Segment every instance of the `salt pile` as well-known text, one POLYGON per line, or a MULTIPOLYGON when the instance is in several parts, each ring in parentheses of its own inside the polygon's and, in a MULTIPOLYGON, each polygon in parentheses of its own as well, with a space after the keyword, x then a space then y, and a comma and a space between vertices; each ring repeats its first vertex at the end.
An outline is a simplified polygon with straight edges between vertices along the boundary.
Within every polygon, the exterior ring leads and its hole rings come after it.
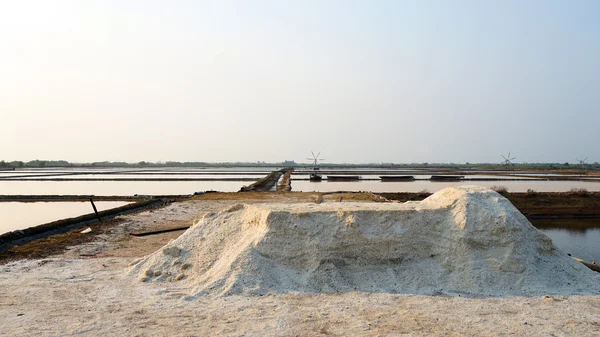
POLYGON ((225 211, 209 215, 178 238, 131 267, 128 274, 143 282, 177 282, 177 287, 188 287, 193 295, 227 295, 234 294, 255 295, 270 292, 345 292, 349 291, 484 296, 600 293, 597 275, 556 248, 548 237, 533 227, 523 215, 506 199, 494 191, 476 185, 441 190, 421 202, 395 203, 342 203, 237 205, 225 211))

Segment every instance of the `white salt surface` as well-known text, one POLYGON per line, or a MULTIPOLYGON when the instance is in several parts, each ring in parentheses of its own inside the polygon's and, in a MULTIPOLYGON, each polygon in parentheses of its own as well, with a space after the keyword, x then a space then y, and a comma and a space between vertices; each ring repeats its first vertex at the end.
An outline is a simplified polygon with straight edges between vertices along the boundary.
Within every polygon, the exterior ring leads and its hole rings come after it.
POLYGON ((533 227, 523 215, 504 197, 488 189, 475 186, 443 189, 421 202, 398 203, 345 203, 237 205, 219 213, 211 214, 162 249, 144 258, 129 269, 128 274, 137 281, 161 284, 175 283, 193 298, 204 295, 260 295, 268 293, 308 293, 363 292, 460 295, 479 296, 599 294, 599 276, 557 249, 548 237, 533 227))

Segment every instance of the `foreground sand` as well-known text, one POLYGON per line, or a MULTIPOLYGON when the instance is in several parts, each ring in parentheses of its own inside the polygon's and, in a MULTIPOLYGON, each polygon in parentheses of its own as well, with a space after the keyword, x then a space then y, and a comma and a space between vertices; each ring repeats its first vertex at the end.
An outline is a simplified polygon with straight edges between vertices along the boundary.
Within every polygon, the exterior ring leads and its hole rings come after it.
MULTIPOLYGON (((218 334, 236 336, 288 336, 351 335, 355 336, 422 335, 449 335, 587 336, 600 335, 600 296, 469 298, 378 293, 312 294, 269 294, 254 297, 232 296, 213 299, 206 297, 192 297, 176 284, 157 284, 133 282, 124 273, 130 263, 155 250, 182 233, 178 232, 140 238, 129 237, 128 232, 181 226, 209 211, 214 211, 241 200, 195 200, 176 203, 162 209, 128 216, 114 229, 97 237, 95 241, 74 247, 60 256, 38 260, 22 260, 0 266, 0 336, 31 335, 131 335, 184 336, 218 334)), ((298 202, 296 197, 282 197, 277 202, 298 202)), ((249 199, 244 202, 265 202, 259 199, 249 199)), ((336 200, 332 196, 324 202, 336 200)))

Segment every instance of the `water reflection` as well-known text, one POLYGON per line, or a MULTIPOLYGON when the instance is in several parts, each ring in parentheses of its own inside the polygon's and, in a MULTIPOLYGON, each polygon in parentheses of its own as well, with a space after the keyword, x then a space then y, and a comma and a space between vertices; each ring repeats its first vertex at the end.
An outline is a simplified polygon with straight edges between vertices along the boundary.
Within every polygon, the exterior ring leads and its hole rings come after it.
POLYGON ((245 174, 213 174, 209 173, 205 174, 187 173, 168 173, 146 174, 122 174, 87 174, 83 175, 77 174, 40 176, 36 175, 21 176, 19 179, 43 179, 47 180, 58 179, 105 179, 150 179, 148 180, 157 179, 205 179, 216 180, 220 179, 224 180, 243 179, 248 179, 257 180, 262 177, 265 173, 245 174))
POLYGON ((226 192, 232 192, 239 191, 242 186, 251 184, 253 182, 245 181, 16 181, 0 180, 0 195, 101 195, 105 196, 116 195, 176 195, 191 194, 197 191, 215 190, 226 192))
POLYGON ((581 237, 585 237, 588 231, 588 229, 586 228, 557 228, 553 230, 562 231, 568 232, 569 235, 575 237, 579 236, 581 237))
POLYGON ((566 253, 570 253, 574 256, 590 261, 595 260, 600 261, 600 219, 535 219, 531 221, 533 225, 550 237, 556 246, 566 253))
POLYGON ((590 261, 595 260, 600 261, 600 229, 595 228, 583 231, 578 231, 554 229, 541 229, 544 233, 550 237, 556 246, 566 253, 570 253, 574 256, 590 261))

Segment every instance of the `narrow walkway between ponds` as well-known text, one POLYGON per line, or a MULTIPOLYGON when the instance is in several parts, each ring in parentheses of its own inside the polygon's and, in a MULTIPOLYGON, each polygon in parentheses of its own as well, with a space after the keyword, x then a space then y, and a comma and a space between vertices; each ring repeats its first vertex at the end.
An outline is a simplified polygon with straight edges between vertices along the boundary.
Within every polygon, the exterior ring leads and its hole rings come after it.
POLYGON ((287 191, 291 190, 291 181, 290 177, 292 170, 291 168, 286 168, 271 172, 266 176, 260 179, 254 183, 248 186, 245 186, 240 189, 240 192, 258 192, 281 191, 287 191), (282 176, 281 183, 278 185, 282 176))

